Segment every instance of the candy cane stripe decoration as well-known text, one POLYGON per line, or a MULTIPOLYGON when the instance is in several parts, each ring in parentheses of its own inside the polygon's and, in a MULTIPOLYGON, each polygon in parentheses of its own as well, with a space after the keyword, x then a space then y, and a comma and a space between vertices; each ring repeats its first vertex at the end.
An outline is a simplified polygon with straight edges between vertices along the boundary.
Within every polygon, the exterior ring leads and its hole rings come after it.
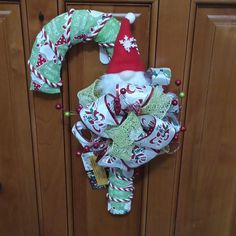
POLYGON ((67 44, 69 48, 72 46, 71 43, 70 35, 71 29, 72 16, 74 12, 74 9, 70 9, 68 13, 68 19, 66 25, 66 27, 65 31, 66 29, 66 34, 67 44))
POLYGON ((133 177, 129 178, 122 176, 118 174, 113 170, 115 169, 112 169, 113 172, 116 177, 116 178, 121 180, 133 182, 133 177))
POLYGON ((131 201, 133 197, 133 196, 132 194, 129 198, 123 199, 111 197, 107 192, 107 198, 111 201, 121 203, 125 203, 126 201, 126 203, 131 201))
POLYGON ((134 187, 133 186, 129 186, 124 188, 115 186, 114 184, 110 183, 109 184, 111 188, 116 190, 128 192, 132 192, 134 189, 134 187))
POLYGON ((28 61, 29 67, 30 67, 30 71, 37 77, 41 80, 45 82, 47 85, 48 83, 48 86, 55 88, 62 86, 62 82, 60 81, 57 83, 50 82, 50 81, 39 73, 32 64, 28 61))
POLYGON ((48 43, 50 47, 56 56, 59 60, 61 63, 63 60, 63 59, 62 55, 58 52, 57 48, 49 38, 44 28, 42 30, 43 35, 45 39, 48 43))
POLYGON ((114 43, 99 43, 98 45, 106 48, 110 47, 114 47, 114 43))
POLYGON ((86 39, 86 41, 90 41, 93 40, 94 36, 95 38, 104 26, 105 24, 112 16, 111 14, 104 14, 104 18, 97 27, 96 26, 94 30, 93 28, 86 39))

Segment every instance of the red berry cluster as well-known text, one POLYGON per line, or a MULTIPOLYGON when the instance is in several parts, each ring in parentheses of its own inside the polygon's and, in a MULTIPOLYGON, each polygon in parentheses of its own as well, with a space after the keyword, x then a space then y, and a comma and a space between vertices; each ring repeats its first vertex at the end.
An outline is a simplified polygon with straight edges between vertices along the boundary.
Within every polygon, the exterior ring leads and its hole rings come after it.
POLYGON ((94 142, 92 146, 90 147, 91 146, 84 146, 81 152, 80 150, 76 152, 76 156, 80 157, 82 153, 86 153, 91 151, 91 148, 97 149, 98 147, 99 149, 100 143, 99 142, 94 142))

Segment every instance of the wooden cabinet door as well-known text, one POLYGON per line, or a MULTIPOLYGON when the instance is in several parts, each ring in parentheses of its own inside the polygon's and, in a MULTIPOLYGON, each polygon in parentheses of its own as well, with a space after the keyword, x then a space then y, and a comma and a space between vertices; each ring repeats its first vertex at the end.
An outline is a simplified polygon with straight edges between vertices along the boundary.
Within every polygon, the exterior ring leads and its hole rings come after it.
POLYGON ((0 110, 1 114, 0 129, 1 133, 0 140, 0 181, 1 185, 0 194, 0 235, 5 236, 39 236, 35 183, 31 134, 27 92, 28 88, 26 81, 25 64, 22 35, 22 31, 20 11, 20 6, 16 3, 8 4, 0 3, 0 51, 1 55, 0 68, 0 110))
MULTIPOLYGON (((55 105, 63 103, 61 94, 46 94, 29 91, 32 119, 32 131, 34 140, 35 162, 35 166, 37 193, 38 206, 40 230, 41 235, 60 236, 67 235, 72 227, 67 225, 70 221, 68 212, 70 208, 66 201, 70 202, 70 197, 67 198, 67 193, 66 176, 70 179, 70 174, 66 175, 66 164, 72 158, 68 155, 68 160, 65 160, 63 124, 63 114, 55 109, 55 105)), ((43 26, 58 15, 58 11, 57 0, 24 0, 26 1, 21 1, 23 16, 25 20, 26 35, 25 35, 28 40, 25 47, 27 58, 29 58, 32 46, 38 33, 39 33, 43 26), (41 19, 39 15, 43 16, 41 19)), ((70 132, 68 129, 66 133, 70 132)))
POLYGON ((186 124, 188 128, 184 138, 178 205, 177 214, 176 236, 231 236, 236 235, 236 158, 235 150, 236 132, 236 94, 235 90, 236 86, 236 11, 235 7, 228 5, 201 5, 196 5, 196 14, 193 21, 195 26, 192 40, 193 46, 190 58, 191 58, 190 70, 188 75, 189 79, 188 99, 186 117, 186 124))
MULTIPOLYGON (((142 176, 137 177, 135 183, 135 195, 133 200, 131 214, 123 216, 114 216, 107 212, 107 205, 106 190, 92 190, 85 172, 83 166, 81 159, 74 157, 72 161, 73 200, 74 230, 75 235, 84 235, 88 236, 101 235, 128 235, 133 236, 140 235, 142 228, 142 222, 145 218, 145 214, 143 214, 143 201, 142 203, 143 185, 142 176)), ((106 65, 102 65, 99 59, 99 54, 98 45, 91 43, 84 45, 78 44, 72 48, 68 56, 68 79, 64 78, 64 81, 69 81, 68 89, 63 96, 68 97, 69 107, 71 109, 75 108, 78 103, 76 95, 78 91, 87 86, 104 73, 107 67, 106 65)), ((113 3, 99 4, 94 3, 88 4, 71 4, 67 3, 67 8, 82 9, 91 9, 105 12, 120 13, 134 12, 140 14, 133 27, 133 32, 137 40, 142 58, 147 66, 149 62, 151 53, 148 51, 150 47, 150 35, 151 27, 150 20, 151 18, 152 4, 127 4, 123 3, 117 4, 113 3)), ((81 147, 75 137, 71 137, 71 153, 75 156, 76 151, 81 147)), ((71 126, 76 122, 78 118, 71 118, 71 126)))

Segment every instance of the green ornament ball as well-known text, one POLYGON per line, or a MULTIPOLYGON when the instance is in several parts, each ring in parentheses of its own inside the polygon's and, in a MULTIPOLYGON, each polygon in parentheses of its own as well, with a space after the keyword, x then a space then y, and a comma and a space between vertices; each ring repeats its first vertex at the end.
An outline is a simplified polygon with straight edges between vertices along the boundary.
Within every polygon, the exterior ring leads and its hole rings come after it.
POLYGON ((71 115, 69 111, 65 111, 67 112, 64 112, 64 116, 66 117, 70 117, 70 115, 71 115))
POLYGON ((183 98, 184 96, 185 98, 185 93, 184 92, 180 92, 179 95, 179 97, 183 98))

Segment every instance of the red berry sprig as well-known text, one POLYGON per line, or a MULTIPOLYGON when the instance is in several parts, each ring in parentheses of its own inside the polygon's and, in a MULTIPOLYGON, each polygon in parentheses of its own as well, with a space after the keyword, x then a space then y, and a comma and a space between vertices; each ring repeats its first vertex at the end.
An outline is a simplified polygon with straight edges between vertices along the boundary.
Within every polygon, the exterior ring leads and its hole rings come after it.
POLYGON ((123 96, 126 92, 126 89, 125 88, 121 88, 120 91, 120 92, 123 96))
POLYGON ((86 153, 90 151, 90 147, 89 146, 85 146, 83 149, 83 152, 86 153))
POLYGON ((178 101, 175 99, 173 100, 172 101, 172 105, 174 106, 178 105, 178 101))
POLYGON ((181 84, 181 80, 175 80, 175 82, 176 86, 180 86, 181 84))
POLYGON ((94 141, 93 146, 95 149, 99 148, 100 145, 99 142, 95 142, 94 141))
POLYGON ((76 109, 76 112, 79 114, 83 107, 80 103, 76 109))
POLYGON ((61 104, 56 104, 55 107, 57 110, 61 110, 63 107, 63 105, 61 104))
POLYGON ((81 151, 77 151, 76 154, 77 157, 80 157, 82 153, 81 151))

